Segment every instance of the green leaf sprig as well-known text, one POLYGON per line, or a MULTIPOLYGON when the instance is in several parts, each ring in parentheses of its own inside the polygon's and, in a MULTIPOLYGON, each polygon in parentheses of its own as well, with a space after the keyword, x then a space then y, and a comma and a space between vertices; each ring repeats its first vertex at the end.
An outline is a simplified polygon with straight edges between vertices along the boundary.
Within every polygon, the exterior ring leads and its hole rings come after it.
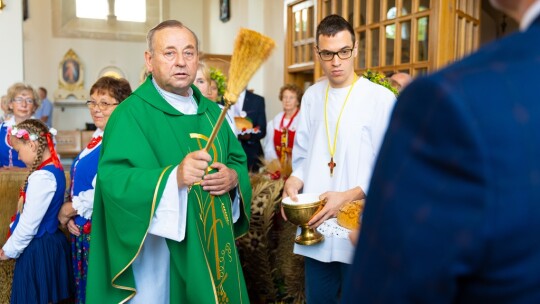
POLYGON ((376 71, 372 71, 368 69, 361 75, 365 78, 375 83, 383 86, 393 92, 395 96, 398 96, 398 90, 392 86, 390 82, 387 79, 384 74, 381 73, 376 71))
POLYGON ((220 98, 224 95, 226 88, 227 79, 226 77, 221 70, 213 67, 211 67, 210 70, 210 78, 216 82, 218 90, 218 94, 220 98))

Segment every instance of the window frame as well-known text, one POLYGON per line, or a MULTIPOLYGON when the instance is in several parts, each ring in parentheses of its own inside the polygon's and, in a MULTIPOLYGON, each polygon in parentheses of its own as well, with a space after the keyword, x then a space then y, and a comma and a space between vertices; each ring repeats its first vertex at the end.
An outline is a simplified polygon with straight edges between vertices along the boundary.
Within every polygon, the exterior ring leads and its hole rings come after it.
POLYGON ((146 0, 146 22, 118 21, 113 17, 106 20, 100 19, 96 19, 80 18, 76 17, 76 3, 72 0, 54 0, 52 10, 53 32, 53 37, 83 38, 113 40, 130 41, 145 41, 146 35, 150 29, 161 21, 166 19, 165 13, 169 11, 169 6, 168 1, 154 0, 146 0))

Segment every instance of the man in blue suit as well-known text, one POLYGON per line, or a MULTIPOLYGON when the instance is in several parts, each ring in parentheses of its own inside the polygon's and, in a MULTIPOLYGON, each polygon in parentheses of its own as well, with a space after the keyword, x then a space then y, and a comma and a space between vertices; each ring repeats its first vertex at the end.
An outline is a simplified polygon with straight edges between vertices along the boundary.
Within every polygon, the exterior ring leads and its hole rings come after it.
MULTIPOLYGON (((240 108, 247 118, 249 118, 253 124, 254 128, 258 128, 259 132, 255 133, 240 135, 238 137, 247 156, 248 160, 248 169, 252 172, 258 172, 259 168, 261 165, 259 158, 264 155, 263 149, 260 140, 265 137, 266 133, 265 99, 261 96, 253 93, 247 90, 244 90, 235 106, 240 108)), ((232 116, 240 116, 239 114, 235 114, 232 116)))
POLYGON ((428 77, 419 79, 408 86, 399 98, 376 165, 366 203, 361 235, 342 299, 346 303, 540 303, 540 103, 538 94, 540 63, 540 0, 491 0, 492 4, 520 22, 520 32, 486 46, 474 54, 428 77))

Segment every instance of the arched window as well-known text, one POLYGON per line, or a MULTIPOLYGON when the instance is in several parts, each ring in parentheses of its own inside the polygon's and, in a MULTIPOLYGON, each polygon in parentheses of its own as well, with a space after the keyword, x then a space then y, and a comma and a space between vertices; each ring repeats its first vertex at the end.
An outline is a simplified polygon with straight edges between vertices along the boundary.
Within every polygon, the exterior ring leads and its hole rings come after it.
POLYGON ((112 18, 121 21, 142 22, 146 21, 146 0, 76 0, 76 18, 100 19, 105 20, 112 18))
POLYGON ((168 6, 170 1, 154 0, 58 0, 53 2, 52 18, 53 22, 53 34, 58 37, 85 38, 132 41, 144 41, 147 33, 150 29, 161 21, 167 18, 168 6))

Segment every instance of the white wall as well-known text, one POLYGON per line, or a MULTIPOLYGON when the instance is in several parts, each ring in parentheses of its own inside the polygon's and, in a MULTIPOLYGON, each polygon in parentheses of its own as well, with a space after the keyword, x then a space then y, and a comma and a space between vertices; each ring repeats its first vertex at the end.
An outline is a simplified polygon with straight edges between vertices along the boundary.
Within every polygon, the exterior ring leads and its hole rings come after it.
MULTIPOLYGON (((98 77, 101 70, 108 66, 116 66, 122 70, 134 90, 139 84, 140 73, 144 67, 144 51, 147 45, 144 41, 134 42, 75 38, 53 37, 52 30, 52 12, 51 1, 29 1, 29 18, 24 23, 24 42, 25 80, 37 87, 44 86, 49 92, 48 97, 53 101, 53 93, 58 87, 58 71, 60 62, 67 51, 71 48, 76 52, 84 66, 84 86, 87 92, 98 77)), ((53 114, 53 126, 59 130, 84 129, 86 122, 92 122, 89 112, 84 105, 63 108, 55 107, 53 114)))
POLYGON ((286 35, 285 30, 285 22, 286 18, 284 14, 285 10, 283 5, 275 5, 273 1, 264 1, 265 5, 264 9, 267 17, 264 21, 265 34, 273 38, 276 43, 276 48, 264 67, 264 83, 266 102, 266 106, 267 120, 272 119, 278 112, 282 111, 282 104, 278 97, 280 88, 284 85, 285 39, 286 35))
MULTIPOLYGON (((202 51, 214 54, 232 54, 236 34, 241 27, 246 27, 260 32, 273 38, 278 45, 273 54, 252 79, 248 87, 267 99, 267 115, 269 119, 281 110, 281 104, 278 100, 277 96, 283 80, 283 52, 284 32, 283 1, 251 0, 238 0, 230 1, 231 19, 224 24, 219 18, 219 1, 215 0, 194 1, 190 0, 170 0, 168 18, 181 20, 199 36, 202 51)), ((140 75, 144 65, 144 53, 146 46, 145 41, 135 42, 74 38, 52 37, 52 1, 29 1, 29 19, 24 22, 24 72, 25 80, 36 86, 45 86, 48 90, 50 99, 58 86, 58 72, 59 64, 66 52, 71 48, 77 53, 84 65, 85 88, 88 92, 102 68, 112 65, 122 69, 134 90, 139 84, 140 75)), ((55 107, 53 115, 53 124, 58 130, 75 129, 85 129, 85 122, 92 122, 86 107, 80 105, 65 108, 55 107)), ((8 65, 19 69, 23 64, 12 59, 12 55, 8 65)), ((7 86, 13 82, 13 75, 8 75, 12 77, 6 80, 7 86)), ((11 37, 13 23, 1 28, 9 28, 11 37)), ((0 54, 7 49, 0 48, 0 54)), ((1 17, 0 24, 5 22, 1 17)), ((12 35, 19 37, 23 35, 12 35)))
POLYGON ((24 80, 23 55, 22 17, 22 1, 9 1, 4 9, 0 13, 0 35, 1 39, 0 56, 0 96, 5 95, 10 85, 24 80))
POLYGON ((272 38, 276 43, 276 48, 268 60, 253 77, 248 86, 258 94, 264 96, 266 100, 266 111, 268 120, 272 118, 283 108, 278 98, 279 89, 283 84, 284 46, 285 37, 284 14, 284 2, 275 0, 238 0, 230 1, 230 20, 224 23, 219 18, 220 7, 218 0, 204 0, 205 6, 205 16, 206 21, 203 38, 203 50, 208 53, 217 54, 232 54, 236 35, 241 27, 245 27, 259 32, 272 38))

